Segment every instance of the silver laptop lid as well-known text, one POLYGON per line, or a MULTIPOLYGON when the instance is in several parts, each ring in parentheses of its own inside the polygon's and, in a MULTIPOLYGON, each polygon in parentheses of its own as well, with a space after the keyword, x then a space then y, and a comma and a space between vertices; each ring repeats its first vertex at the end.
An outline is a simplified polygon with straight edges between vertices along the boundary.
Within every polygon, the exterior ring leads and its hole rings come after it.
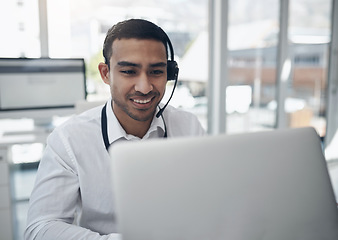
POLYGON ((240 239, 299 240, 338 239, 338 215, 335 200, 319 138, 314 129, 304 128, 255 133, 161 140, 153 140, 113 145, 110 151, 112 162, 113 185, 115 194, 117 220, 123 240, 200 240, 240 239))

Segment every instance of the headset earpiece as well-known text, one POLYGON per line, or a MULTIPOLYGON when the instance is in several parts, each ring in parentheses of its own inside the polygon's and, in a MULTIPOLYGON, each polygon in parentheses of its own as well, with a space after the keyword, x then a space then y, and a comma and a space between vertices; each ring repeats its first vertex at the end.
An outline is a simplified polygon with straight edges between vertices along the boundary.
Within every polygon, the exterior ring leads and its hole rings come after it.
POLYGON ((167 60, 167 81, 173 80, 175 81, 174 86, 168 101, 167 102, 157 113, 156 116, 158 118, 160 117, 172 98, 178 81, 178 74, 179 70, 177 62, 174 59, 174 52, 172 44, 167 34, 161 29, 165 36, 166 36, 168 47, 169 45, 170 56, 170 60, 167 60))
POLYGON ((168 60, 167 63, 167 79, 168 81, 173 80, 177 81, 178 75, 179 70, 177 62, 173 60, 168 60))

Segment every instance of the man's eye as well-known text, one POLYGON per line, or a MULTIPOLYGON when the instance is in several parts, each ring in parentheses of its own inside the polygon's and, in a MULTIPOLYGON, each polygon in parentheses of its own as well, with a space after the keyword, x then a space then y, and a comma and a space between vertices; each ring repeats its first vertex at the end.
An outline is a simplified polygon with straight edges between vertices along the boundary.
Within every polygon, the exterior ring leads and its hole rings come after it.
POLYGON ((164 71, 160 70, 154 70, 150 72, 152 73, 150 74, 159 75, 160 75, 164 73, 164 71))
POLYGON ((120 72, 124 74, 131 75, 137 73, 133 70, 121 70, 120 72))

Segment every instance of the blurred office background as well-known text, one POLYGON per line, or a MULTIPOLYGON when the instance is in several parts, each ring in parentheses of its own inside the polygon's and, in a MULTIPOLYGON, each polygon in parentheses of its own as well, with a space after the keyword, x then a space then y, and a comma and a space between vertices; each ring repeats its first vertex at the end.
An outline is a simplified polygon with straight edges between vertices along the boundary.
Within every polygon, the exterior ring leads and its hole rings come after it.
MULTIPOLYGON (((102 45, 106 32, 114 23, 129 18, 142 18, 150 20, 162 27, 169 35, 175 50, 175 59, 180 66, 179 85, 170 104, 195 113, 209 134, 225 133, 229 134, 276 129, 280 128, 313 126, 322 138, 323 146, 336 194, 338 194, 338 172, 336 168, 338 156, 338 95, 338 2, 334 0, 196 0, 15 0, 1 0, 0 5, 0 27, 1 35, 0 58, 51 58, 56 59, 83 58, 85 65, 86 95, 78 101, 96 104, 109 98, 109 88, 100 79, 96 66, 102 59, 102 45)), ((45 144, 45 138, 50 130, 41 132, 35 129, 34 116, 22 112, 12 117, 0 109, 0 159, 2 179, 1 186, 0 225, 7 226, 11 231, 9 239, 20 240, 25 226, 29 196, 34 183, 36 170, 45 144), (3 200, 7 193, 9 200, 3 200), (4 219, 8 214, 10 218, 4 219)), ((57 125, 67 119, 68 115, 53 116, 53 124, 57 125)), ((65 85, 65 89, 60 95, 72 95, 65 85)), ((173 84, 169 82, 166 93, 170 93, 173 84)), ((72 114, 78 113, 78 109, 74 103, 72 114)), ((47 109, 42 107, 41 113, 47 109)))

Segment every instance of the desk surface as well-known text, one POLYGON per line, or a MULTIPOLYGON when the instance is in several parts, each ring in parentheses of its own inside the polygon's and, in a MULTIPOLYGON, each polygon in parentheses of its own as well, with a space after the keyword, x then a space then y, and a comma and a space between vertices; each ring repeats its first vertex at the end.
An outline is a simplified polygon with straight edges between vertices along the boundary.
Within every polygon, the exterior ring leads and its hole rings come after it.
POLYGON ((0 119, 0 146, 6 146, 16 144, 34 143, 37 142, 41 143, 45 143, 47 136, 51 133, 54 128, 53 126, 46 126, 48 127, 38 126, 38 127, 34 125, 34 121, 31 119, 18 119, 14 120, 8 119, 0 119))

